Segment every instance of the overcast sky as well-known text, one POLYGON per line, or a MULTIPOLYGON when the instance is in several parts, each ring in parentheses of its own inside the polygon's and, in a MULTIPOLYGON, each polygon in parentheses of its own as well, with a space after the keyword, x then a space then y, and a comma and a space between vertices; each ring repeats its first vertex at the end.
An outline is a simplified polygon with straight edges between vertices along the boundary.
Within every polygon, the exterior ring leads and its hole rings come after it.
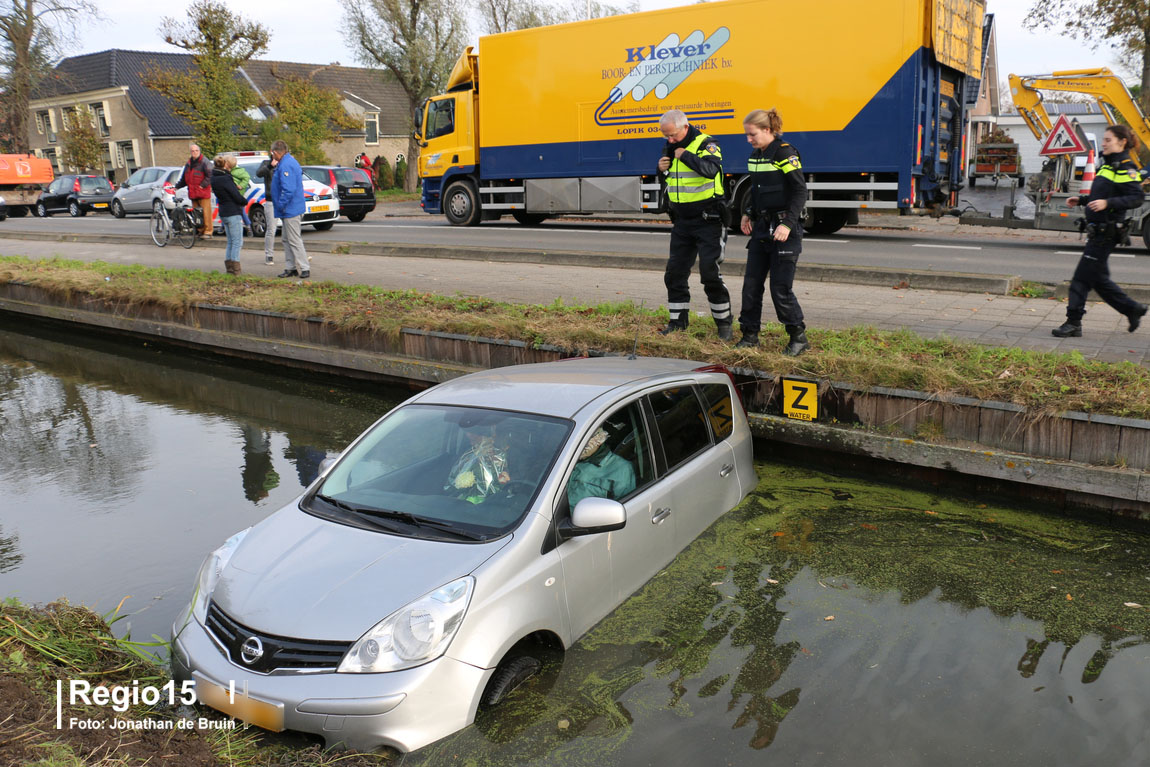
MULTIPOLYGON (((264 23, 272 32, 270 49, 265 58, 274 60, 319 63, 337 62, 353 66, 359 63, 342 38, 342 8, 337 2, 315 2, 311 0, 245 0, 241 3, 231 2, 230 6, 246 18, 264 23)), ((999 70, 1004 80, 1008 73, 1036 74, 1058 70, 1107 66, 1117 71, 1115 55, 1104 49, 1094 51, 1080 43, 1052 32, 1037 34, 1024 30, 1022 21, 1034 0, 988 0, 988 11, 995 14, 998 45, 999 70)), ((74 53, 88 53, 114 48, 176 52, 175 48, 164 43, 157 32, 162 17, 180 12, 178 6, 146 0, 102 0, 99 5, 107 22, 86 28, 82 42, 74 53)), ((680 0, 639 0, 643 10, 689 4, 680 0)), ((811 56, 826 54, 818 50, 818 29, 810 31, 811 56)))

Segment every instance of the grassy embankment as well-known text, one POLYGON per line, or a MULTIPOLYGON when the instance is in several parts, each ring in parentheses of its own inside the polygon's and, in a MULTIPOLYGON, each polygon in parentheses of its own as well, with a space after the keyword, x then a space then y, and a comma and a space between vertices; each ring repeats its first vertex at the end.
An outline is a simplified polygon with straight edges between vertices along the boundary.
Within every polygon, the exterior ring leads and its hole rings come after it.
POLYGON ((781 355, 785 337, 780 325, 767 325, 759 350, 736 349, 718 341, 711 322, 695 322, 688 333, 662 337, 655 332, 667 320, 666 309, 648 310, 628 302, 585 306, 563 304, 521 305, 469 297, 451 297, 328 282, 289 283, 245 276, 238 279, 218 273, 56 260, 33 261, 22 257, 0 257, 0 282, 22 281, 61 295, 81 293, 125 303, 154 303, 178 312, 197 303, 218 304, 324 319, 340 327, 368 329, 396 336, 406 327, 557 345, 569 349, 629 353, 638 339, 639 354, 712 361, 780 373, 791 373, 866 386, 884 386, 1018 403, 1038 414, 1072 410, 1150 419, 1150 371, 1136 364, 1089 361, 1079 353, 1051 353, 981 345, 947 338, 925 339, 910 331, 881 331, 865 325, 844 330, 808 329, 814 349, 796 360, 781 355))
POLYGON ((362 767, 389 762, 389 756, 326 752, 318 745, 304 746, 239 725, 208 709, 176 708, 164 702, 151 706, 139 704, 117 713, 112 706, 69 705, 67 691, 70 680, 83 680, 95 687, 138 689, 162 686, 170 678, 166 669, 156 663, 148 653, 156 643, 134 643, 113 637, 107 620, 87 609, 59 602, 35 609, 10 600, 0 603, 0 764, 33 767, 120 767, 167 764, 183 767, 330 767, 362 767), (63 728, 57 729, 57 679, 64 682, 63 728), (122 729, 124 723, 150 722, 149 729, 122 729), (73 718, 98 725, 70 726, 73 718))

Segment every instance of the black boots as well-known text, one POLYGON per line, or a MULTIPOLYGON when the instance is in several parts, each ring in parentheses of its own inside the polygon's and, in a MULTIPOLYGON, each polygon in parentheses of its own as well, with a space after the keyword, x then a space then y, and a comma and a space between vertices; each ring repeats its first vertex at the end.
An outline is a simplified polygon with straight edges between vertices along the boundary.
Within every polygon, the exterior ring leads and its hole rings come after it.
POLYGON ((719 320, 715 321, 718 337, 722 341, 730 341, 732 338, 732 321, 728 319, 729 320, 724 321, 719 320))
POLYGON ((811 347, 805 334, 805 327, 798 327, 788 326, 787 330, 790 340, 783 353, 788 356, 798 356, 811 347))
POLYGON ((684 323, 680 323, 676 321, 670 321, 666 327, 658 331, 660 335, 666 336, 676 332, 681 332, 687 330, 687 325, 684 323))
POLYGON ((1139 326, 1144 315, 1146 315, 1148 309, 1147 305, 1139 304, 1139 308, 1127 315, 1129 323, 1128 328, 1128 332, 1135 332, 1139 326))
POLYGON ((737 348, 751 348, 758 347, 759 343, 759 333, 746 331, 744 329, 741 340, 734 346, 737 348))
MULTIPOLYGON (((1080 323, 1073 323, 1068 321, 1051 331, 1053 336, 1061 338, 1072 337, 1082 337, 1082 329, 1080 323)), ((1137 322, 1131 318, 1131 324, 1133 328, 1137 328, 1137 322)))

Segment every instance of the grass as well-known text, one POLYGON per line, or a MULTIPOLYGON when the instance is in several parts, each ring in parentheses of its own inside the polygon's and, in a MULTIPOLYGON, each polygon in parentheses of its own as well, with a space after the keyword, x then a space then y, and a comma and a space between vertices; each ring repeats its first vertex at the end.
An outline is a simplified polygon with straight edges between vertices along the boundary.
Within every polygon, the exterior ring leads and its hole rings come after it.
MULTIPOLYGON (((126 733, 112 729, 111 719, 156 720, 173 724, 185 713, 162 702, 151 706, 139 703, 118 714, 110 707, 68 702, 69 680, 87 680, 94 686, 140 688, 163 685, 170 676, 148 652, 158 643, 136 643, 113 636, 110 626, 118 619, 117 610, 105 617, 63 601, 36 608, 10 599, 0 602, 0 713, 0 763, 63 767, 187 764, 199 767, 269 767, 276 765, 329 767, 337 764, 355 767, 387 763, 390 755, 328 752, 315 745, 303 748, 276 739, 260 730, 239 725, 231 729, 164 726, 126 733), (56 729, 56 680, 64 681, 63 728, 56 729), (102 728, 70 728, 69 718, 102 720, 102 728)), ((224 718, 210 709, 199 708, 194 716, 218 721, 224 718)))
POLYGON ((511 304, 480 297, 446 296, 327 282, 292 283, 246 276, 239 280, 221 273, 59 260, 34 261, 20 257, 0 257, 0 282, 21 281, 61 296, 92 295, 123 305, 157 304, 179 315, 195 304, 216 304, 323 319, 345 329, 366 329, 396 338, 404 327, 523 341, 534 346, 549 344, 570 350, 629 353, 637 343, 639 354, 718 362, 733 366, 847 382, 862 386, 881 386, 1018 403, 1038 414, 1071 410, 1150 419, 1150 371, 1138 365, 1087 360, 1079 352, 1055 353, 986 346, 948 338, 926 339, 908 330, 884 331, 863 325, 843 330, 807 329, 814 349, 796 360, 781 355, 786 336, 780 325, 766 325, 760 349, 737 349, 718 341, 712 322, 696 321, 687 333, 663 337, 656 332, 668 320, 665 309, 652 310, 627 302, 595 305, 567 304, 560 300, 544 305, 511 304))
POLYGON ((420 192, 406 192, 401 189, 391 188, 393 189, 376 189, 376 201, 383 203, 399 202, 418 201, 421 197, 420 192))

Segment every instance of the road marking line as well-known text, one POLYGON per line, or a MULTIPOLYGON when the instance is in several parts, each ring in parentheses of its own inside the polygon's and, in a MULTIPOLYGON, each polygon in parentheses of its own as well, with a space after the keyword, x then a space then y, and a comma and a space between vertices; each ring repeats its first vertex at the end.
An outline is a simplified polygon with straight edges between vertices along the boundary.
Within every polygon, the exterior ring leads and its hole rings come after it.
POLYGON ((1128 254, 1112 253, 1111 256, 1117 258, 1134 258, 1137 257, 1133 254, 1128 254))
POLYGON ((1081 251, 1055 251, 1055 254, 1062 255, 1081 255, 1081 251))
MULTIPOLYGON (((554 227, 549 229, 533 228, 520 228, 496 226, 479 227, 479 231, 496 231, 504 233, 528 235, 549 234, 569 234, 573 233, 588 234, 624 234, 636 236, 670 236, 670 232, 656 231, 597 230, 592 230, 554 227)), ((384 223, 358 223, 353 226, 362 227, 408 229, 428 229, 440 231, 451 231, 456 228, 449 225, 388 224, 384 223)))
POLYGON ((913 247, 935 248, 944 249, 954 249, 977 250, 982 250, 981 246, 967 246, 947 245, 925 244, 914 244, 913 247))
POLYGON ((824 239, 804 238, 805 242, 823 243, 838 244, 848 244, 852 241, 846 240, 828 240, 824 239))

